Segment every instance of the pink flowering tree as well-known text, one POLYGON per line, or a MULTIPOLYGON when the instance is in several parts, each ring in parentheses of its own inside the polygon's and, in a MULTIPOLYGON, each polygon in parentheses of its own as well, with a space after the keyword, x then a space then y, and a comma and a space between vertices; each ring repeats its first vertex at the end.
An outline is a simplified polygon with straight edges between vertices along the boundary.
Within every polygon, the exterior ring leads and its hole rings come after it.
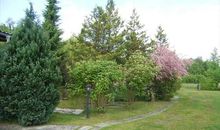
POLYGON ((156 95, 156 98, 159 99, 165 100, 169 100, 180 86, 180 83, 178 79, 182 76, 186 75, 187 73, 186 66, 182 60, 177 56, 175 52, 168 49, 167 47, 163 46, 158 46, 152 54, 151 57, 155 63, 156 63, 159 68, 160 69, 158 74, 155 79, 154 86, 153 84, 153 89, 156 95))
POLYGON ((153 54, 152 53, 152 58, 159 67, 160 69, 159 75, 158 73, 157 78, 159 80, 171 80, 171 79, 180 77, 186 74, 188 74, 187 73, 184 62, 178 57, 174 51, 172 51, 165 47, 157 47, 153 54))

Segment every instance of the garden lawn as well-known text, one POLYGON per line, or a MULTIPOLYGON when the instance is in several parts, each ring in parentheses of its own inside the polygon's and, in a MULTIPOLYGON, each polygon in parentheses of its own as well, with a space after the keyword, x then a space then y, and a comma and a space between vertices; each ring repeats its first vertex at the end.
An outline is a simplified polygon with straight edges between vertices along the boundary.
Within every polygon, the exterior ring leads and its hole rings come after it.
MULTIPOLYGON (((108 106, 105 113, 98 113, 93 111, 91 114, 89 119, 86 119, 84 113, 80 115, 72 115, 55 113, 53 114, 48 123, 49 124, 55 124, 82 125, 92 125, 106 121, 114 120, 118 120, 126 118, 137 115, 145 114, 162 108, 167 106, 170 102, 158 101, 160 102, 136 102, 131 105, 123 104, 125 105, 112 106, 108 106)), ((58 106, 67 106, 70 108, 72 107, 67 105, 69 103, 60 103, 63 104, 58 106)), ((68 102, 70 101, 66 101, 64 102, 68 102)))
POLYGON ((134 122, 118 125, 113 126, 102 129, 105 130, 159 130, 163 129, 168 130, 220 130, 220 91, 197 91, 195 85, 187 84, 183 84, 183 87, 177 92, 180 97, 179 101, 175 104, 169 109, 165 112, 161 113, 161 114, 140 120, 134 122))

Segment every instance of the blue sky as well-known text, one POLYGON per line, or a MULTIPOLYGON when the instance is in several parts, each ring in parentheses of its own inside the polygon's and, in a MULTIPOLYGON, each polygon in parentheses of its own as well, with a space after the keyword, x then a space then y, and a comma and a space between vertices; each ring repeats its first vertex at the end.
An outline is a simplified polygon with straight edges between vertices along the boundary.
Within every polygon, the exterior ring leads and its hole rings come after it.
MULTIPOLYGON (((133 8, 136 8, 139 15, 142 23, 145 24, 145 28, 148 34, 152 37, 155 35, 157 27, 160 25, 164 28, 168 36, 169 41, 171 49, 174 49, 181 57, 185 58, 202 56, 204 58, 209 58, 210 54, 214 47, 217 47, 220 51, 220 0, 115 0, 116 5, 123 20, 128 20, 130 15, 133 8)), ((59 6, 61 7, 60 14, 61 18, 60 23, 60 28, 64 31, 63 39, 67 39, 73 34, 79 34, 81 27, 86 15, 87 17, 96 5, 105 6, 107 0, 60 0, 59 6)), ((12 18, 16 22, 17 22, 24 17, 24 13, 25 9, 29 7, 28 3, 33 1, 34 8, 42 22, 42 13, 44 9, 46 4, 46 0, 0 0, 0 23, 5 23, 8 18, 12 18)))

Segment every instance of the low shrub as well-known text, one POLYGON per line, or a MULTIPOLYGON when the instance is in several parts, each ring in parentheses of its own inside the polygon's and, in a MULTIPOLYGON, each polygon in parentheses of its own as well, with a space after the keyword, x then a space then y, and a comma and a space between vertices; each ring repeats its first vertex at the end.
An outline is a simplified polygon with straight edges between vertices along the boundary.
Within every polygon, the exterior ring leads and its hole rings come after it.
POLYGON ((203 90, 217 90, 218 88, 218 82, 213 79, 209 77, 205 77, 201 79, 200 80, 201 89, 203 90))
POLYGON ((75 95, 85 95, 85 87, 88 83, 92 85, 91 98, 93 103, 96 108, 101 110, 101 109, 105 107, 106 103, 111 101, 115 99, 116 93, 120 90, 121 84, 123 80, 123 75, 122 71, 120 67, 116 62, 103 60, 99 60, 95 61, 90 60, 88 61, 84 61, 76 64, 72 70, 71 69, 72 85, 71 89, 74 96, 75 95))

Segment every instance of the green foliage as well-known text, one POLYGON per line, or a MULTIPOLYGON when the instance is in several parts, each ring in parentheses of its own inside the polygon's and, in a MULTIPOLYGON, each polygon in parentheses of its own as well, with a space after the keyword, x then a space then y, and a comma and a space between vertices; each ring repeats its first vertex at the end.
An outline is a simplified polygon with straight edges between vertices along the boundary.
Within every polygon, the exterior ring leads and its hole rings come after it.
POLYGON ((57 104, 59 100, 59 94, 57 88, 60 80, 59 73, 56 66, 56 61, 53 56, 50 50, 51 49, 50 44, 47 43, 47 37, 45 37, 43 30, 35 18, 36 16, 33 10, 32 4, 30 4, 30 9, 26 11, 26 17, 21 22, 16 29, 9 43, 6 44, 1 52, 0 57, 0 78, 1 76, 0 85, 0 119, 17 119, 20 124, 25 126, 41 124, 47 122, 57 104))
POLYGON ((201 85, 201 89, 208 90, 216 90, 220 81, 220 67, 218 62, 216 58, 217 56, 217 54, 216 53, 214 57, 213 55, 211 61, 204 61, 200 58, 198 58, 194 60, 192 65, 189 67, 188 72, 189 70, 189 75, 183 78, 183 82, 188 83, 200 83, 201 85))
POLYGON ((107 101, 102 101, 105 100, 110 101, 114 99, 116 92, 119 91, 120 83, 121 83, 123 79, 123 75, 121 69, 120 71, 120 66, 118 66, 115 62, 111 61, 100 60, 94 61, 90 60, 88 61, 84 61, 75 65, 71 72, 72 80, 73 78, 73 84, 72 89, 75 95, 80 95, 85 94, 85 86, 90 83, 93 87, 91 94, 91 99, 95 102, 96 108, 104 107, 106 102, 107 101))
POLYGON ((212 53, 211 54, 211 59, 210 57, 211 61, 212 61, 218 64, 220 63, 220 56, 218 54, 218 49, 216 48, 214 48, 212 53))
POLYGON ((102 7, 98 6, 94 9, 89 17, 87 17, 84 24, 80 34, 79 37, 80 42, 93 47, 96 51, 100 53, 110 57, 110 59, 115 59, 117 62, 118 54, 118 50, 123 42, 124 42, 123 38, 123 34, 122 30, 123 26, 123 22, 118 14, 118 10, 115 7, 113 0, 108 0, 108 1, 106 6, 104 10, 102 7))
POLYGON ((209 62, 207 62, 208 69, 207 70, 205 73, 205 76, 212 78, 214 81, 219 82, 220 82, 220 68, 219 64, 213 61, 209 62))
POLYGON ((148 37, 146 35, 146 31, 143 30, 144 25, 141 24, 139 20, 139 17, 135 9, 134 9, 130 18, 130 20, 127 25, 125 31, 125 38, 126 38, 125 42, 122 47, 120 51, 122 52, 120 59, 121 58, 120 64, 121 63, 125 63, 128 59, 134 52, 138 50, 144 53, 146 53, 148 48, 147 49, 147 45, 148 37))
POLYGON ((65 60, 68 67, 68 68, 72 66, 77 62, 84 61, 82 60, 96 59, 96 58, 98 54, 95 49, 90 46, 88 46, 82 43, 80 43, 77 37, 74 36, 72 37, 68 40, 64 42, 62 48, 59 50, 65 60))
POLYGON ((157 32, 156 37, 155 35, 156 39, 156 43, 160 46, 168 46, 168 42, 166 34, 164 32, 163 28, 160 26, 159 25, 157 32))
POLYGON ((218 88, 218 82, 213 79, 209 77, 205 77, 200 80, 201 89, 204 90, 217 90, 218 88))
POLYGON ((11 29, 5 24, 0 24, 0 30, 4 32, 11 33, 11 29))
POLYGON ((126 73, 125 71, 126 77, 126 86, 128 90, 128 97, 130 101, 133 101, 135 96, 146 96, 146 91, 152 83, 153 80, 157 73, 158 69, 152 61, 143 55, 143 53, 139 51, 136 51, 129 59, 125 65, 126 69, 126 73))
POLYGON ((207 70, 207 66, 206 62, 203 61, 202 58, 196 58, 193 62, 189 69, 188 70, 189 73, 195 75, 195 74, 198 75, 204 75, 205 71, 207 70))
POLYGON ((184 83, 195 83, 196 84, 200 82, 200 80, 204 78, 206 76, 202 75, 194 75, 191 74, 184 76, 181 81, 184 83))
POLYGON ((218 84, 220 81, 220 66, 214 61, 211 61, 207 62, 207 71, 205 71, 205 75, 203 79, 200 79, 201 87, 201 89, 206 90, 217 90, 218 88, 218 84))
POLYGON ((154 82, 153 91, 154 89, 156 99, 161 100, 170 100, 174 95, 177 90, 180 89, 181 85, 181 81, 178 79, 177 78, 173 79, 164 81, 158 81, 154 82))
POLYGON ((58 1, 56 0, 47 0, 48 4, 47 3, 46 9, 43 14, 44 18, 43 27, 44 29, 47 33, 49 39, 48 43, 51 44, 51 49, 56 51, 59 48, 61 41, 60 35, 62 34, 61 30, 59 30, 58 25, 59 17, 58 12, 60 9, 61 8, 57 6, 58 1))

